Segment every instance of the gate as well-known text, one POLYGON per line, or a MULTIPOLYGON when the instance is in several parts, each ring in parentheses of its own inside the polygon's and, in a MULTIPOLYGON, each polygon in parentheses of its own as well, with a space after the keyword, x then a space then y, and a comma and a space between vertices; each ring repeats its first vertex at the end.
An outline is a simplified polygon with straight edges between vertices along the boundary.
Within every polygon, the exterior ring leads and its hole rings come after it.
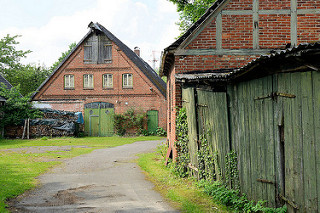
POLYGON ((95 102, 93 103, 85 104, 85 111, 84 115, 85 125, 85 133, 90 136, 112 136, 114 133, 114 105, 110 103, 100 102, 95 102))

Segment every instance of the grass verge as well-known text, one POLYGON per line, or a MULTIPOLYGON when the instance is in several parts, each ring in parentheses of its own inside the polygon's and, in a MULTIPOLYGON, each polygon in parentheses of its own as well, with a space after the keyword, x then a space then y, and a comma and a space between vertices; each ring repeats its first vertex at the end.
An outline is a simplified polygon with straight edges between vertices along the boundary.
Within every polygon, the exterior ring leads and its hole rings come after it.
POLYGON ((138 162, 139 166, 144 170, 149 180, 155 184, 155 189, 160 192, 163 196, 171 202, 174 207, 184 212, 190 213, 211 212, 229 212, 226 207, 218 204, 214 202, 212 198, 206 194, 202 190, 198 188, 193 180, 184 178, 178 178, 169 168, 164 165, 163 156, 157 152, 152 153, 140 154, 138 162))
POLYGON ((110 147, 120 146, 126 144, 130 144, 138 141, 159 140, 163 138, 155 136, 123 138, 114 136, 116 137, 96 137, 74 138, 62 138, 46 139, 48 138, 29 140, 10 140, 0 139, 0 212, 8 212, 6 202, 8 199, 13 198, 36 186, 37 182, 34 178, 47 171, 51 168, 61 163, 61 159, 70 158, 84 154, 86 154, 96 149, 110 147), (28 147, 33 147, 35 146, 87 146, 87 148, 72 148, 66 151, 50 151, 29 153, 24 150, 14 151, 10 149, 28 147))

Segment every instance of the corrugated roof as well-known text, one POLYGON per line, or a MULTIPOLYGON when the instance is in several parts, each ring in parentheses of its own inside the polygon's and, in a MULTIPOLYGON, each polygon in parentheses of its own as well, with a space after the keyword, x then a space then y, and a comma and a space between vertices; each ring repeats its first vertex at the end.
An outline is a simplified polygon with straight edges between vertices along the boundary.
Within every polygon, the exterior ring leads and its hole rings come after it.
MULTIPOLYGON (((69 54, 60 64, 53 72, 40 86, 37 90, 38 92, 45 85, 54 73, 61 67, 72 54, 87 38, 93 31, 93 30, 97 30, 103 33, 120 48, 133 63, 137 66, 154 85, 158 88, 162 95, 166 97, 166 84, 160 77, 151 67, 151 66, 140 57, 136 54, 128 47, 109 31, 103 26, 97 22, 96 23, 90 22, 91 23, 87 26, 91 28, 91 29, 74 48, 69 54)), ((32 99, 37 93, 37 92, 33 94, 32 99)))
MULTIPOLYGON (((177 80, 182 81, 184 80, 189 81, 198 80, 214 79, 214 81, 228 81, 236 79, 245 75, 249 76, 257 72, 262 72, 266 69, 260 69, 270 66, 276 66, 280 64, 291 63, 291 60, 288 60, 292 57, 301 57, 303 56, 309 58, 312 54, 320 55, 320 41, 315 43, 305 43, 301 44, 296 47, 286 49, 282 50, 274 50, 271 54, 267 55, 263 55, 253 60, 244 66, 239 68, 214 70, 198 71, 192 72, 188 72, 181 74, 175 74, 177 80)), ((313 65, 305 63, 307 68, 313 65)), ((320 60, 315 61, 315 63, 320 64, 320 60)), ((303 64, 305 62, 299 62, 303 64)), ((318 69, 315 66, 314 69, 318 69)), ((263 74, 268 74, 267 72, 263 74)))

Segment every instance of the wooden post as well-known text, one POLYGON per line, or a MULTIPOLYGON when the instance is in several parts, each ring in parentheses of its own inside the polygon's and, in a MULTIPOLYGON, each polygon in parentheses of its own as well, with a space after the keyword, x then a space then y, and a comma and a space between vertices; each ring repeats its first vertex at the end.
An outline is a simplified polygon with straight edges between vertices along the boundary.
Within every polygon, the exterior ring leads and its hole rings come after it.
POLYGON ((30 120, 28 117, 27 122, 27 139, 31 139, 29 138, 30 134, 30 120))
POLYGON ((22 138, 23 139, 24 139, 26 130, 27 120, 25 120, 24 125, 23 133, 22 138))

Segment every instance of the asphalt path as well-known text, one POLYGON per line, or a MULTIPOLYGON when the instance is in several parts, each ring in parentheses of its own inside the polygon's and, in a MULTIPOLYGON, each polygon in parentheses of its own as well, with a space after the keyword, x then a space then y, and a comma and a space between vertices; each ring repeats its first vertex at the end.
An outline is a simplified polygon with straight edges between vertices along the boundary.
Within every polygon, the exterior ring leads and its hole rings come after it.
POLYGON ((145 141, 117 147, 96 150, 91 153, 73 158, 65 161, 63 165, 55 168, 50 172, 39 177, 40 185, 34 190, 28 192, 21 196, 12 203, 12 212, 39 212, 44 213, 87 212, 128 212, 132 213, 139 212, 178 212, 169 206, 159 193, 153 190, 154 185, 145 179, 145 175, 133 160, 137 158, 136 154, 145 152, 149 152, 155 149, 157 145, 164 141, 145 141))

